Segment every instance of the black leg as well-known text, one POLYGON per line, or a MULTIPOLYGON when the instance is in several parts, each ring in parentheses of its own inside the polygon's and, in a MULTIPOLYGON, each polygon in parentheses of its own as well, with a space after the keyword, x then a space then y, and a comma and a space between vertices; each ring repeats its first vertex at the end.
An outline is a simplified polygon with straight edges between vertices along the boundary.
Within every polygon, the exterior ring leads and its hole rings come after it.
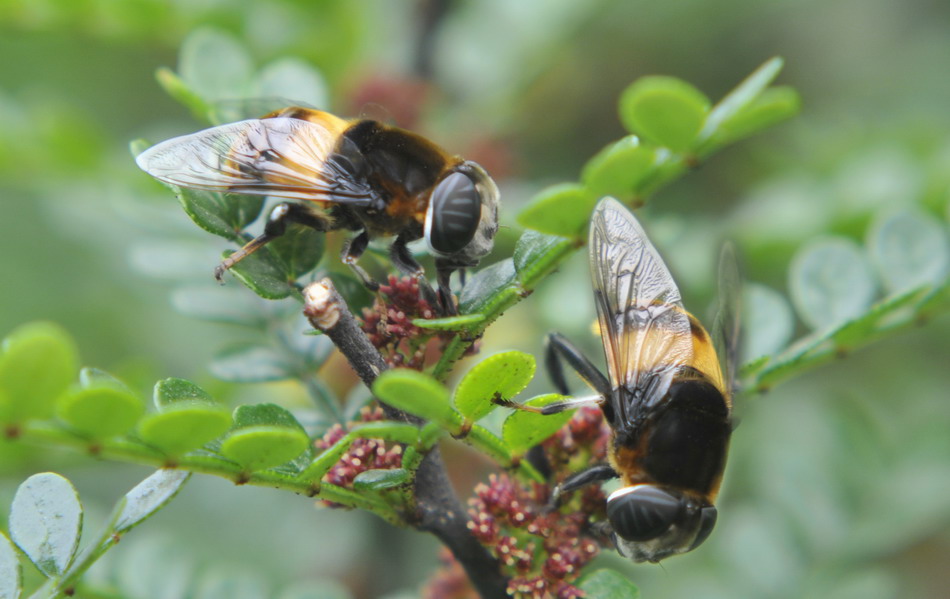
POLYGON ((332 220, 321 216, 308 209, 305 205, 292 203, 281 203, 274 207, 268 217, 263 234, 250 241, 237 251, 231 254, 215 268, 214 276, 220 282, 225 272, 240 261, 270 242, 284 234, 289 223, 296 223, 310 227, 320 232, 325 232, 333 228, 332 220))
POLYGON ((562 495, 576 490, 588 485, 613 479, 619 476, 615 470, 608 464, 599 464, 573 474, 568 477, 561 483, 554 488, 549 504, 549 508, 556 508, 562 495))
POLYGON ((435 292, 426 278, 423 267, 418 263, 412 255, 407 246, 408 240, 401 235, 396 237, 390 248, 390 256, 393 263, 399 271, 416 279, 420 290, 420 296, 428 302, 435 309, 439 309, 439 302, 435 292))
POLYGON ((605 398, 609 398, 612 392, 611 386, 608 380, 592 362, 575 346, 565 337, 559 333, 552 333, 548 335, 545 351, 545 364, 552 382, 562 395, 569 395, 569 390, 564 375, 561 359, 565 360, 592 389, 605 398))
POLYGON ((453 315, 457 314, 457 308, 455 302, 454 296, 451 290, 450 284, 452 272, 456 269, 449 267, 440 267, 437 263, 437 272, 438 298, 444 312, 449 315, 453 315))
POLYGON ((373 280, 367 272, 356 263, 369 245, 369 233, 364 229, 360 234, 348 241, 344 246, 341 253, 341 260, 350 267, 364 285, 369 289, 374 292, 379 289, 379 283, 373 280))

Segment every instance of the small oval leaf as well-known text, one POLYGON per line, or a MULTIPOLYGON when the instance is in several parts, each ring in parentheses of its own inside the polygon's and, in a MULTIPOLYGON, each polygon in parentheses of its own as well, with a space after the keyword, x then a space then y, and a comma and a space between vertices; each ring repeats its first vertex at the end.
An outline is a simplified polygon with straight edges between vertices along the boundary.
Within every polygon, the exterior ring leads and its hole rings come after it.
POLYGON ((93 385, 76 390, 61 397, 57 403, 57 414, 65 422, 77 430, 92 437, 102 439, 124 433, 131 429, 144 412, 144 405, 137 395, 110 385, 93 385))
POLYGON ((780 86, 765 90, 752 104, 736 116, 725 122, 720 126, 713 137, 714 141, 721 144, 734 141, 746 137, 796 115, 801 110, 801 99, 797 91, 790 87, 780 86))
POLYGON ((664 76, 648 76, 637 80, 622 92, 619 103, 621 121, 627 129, 658 145, 680 152, 688 150, 703 127, 710 105, 708 98, 693 86, 677 78, 664 76))
POLYGON ((606 147, 587 162, 583 169, 581 178, 587 188, 599 197, 606 195, 623 197, 627 197, 636 193, 639 183, 643 181, 656 161, 656 149, 643 146, 635 135, 630 135, 606 147))
POLYGON ((238 243, 244 243, 240 232, 258 217, 263 207, 264 198, 260 196, 227 194, 184 188, 172 187, 179 201, 186 213, 197 226, 213 234, 238 243))
MULTIPOLYGON (((272 300, 282 299, 291 295, 295 290, 291 282, 293 278, 286 264, 274 255, 269 248, 265 247, 248 256, 232 267, 229 271, 240 281, 260 297, 272 300)), ((228 251, 224 253, 225 258, 234 252, 228 251)))
POLYGON ((900 292, 928 283, 941 283, 950 271, 950 245, 945 227, 934 219, 916 212, 902 211, 878 223, 871 231, 868 244, 872 259, 888 290, 892 292, 900 292))
POLYGON ((83 511, 76 490, 67 479, 54 473, 42 473, 31 476, 19 486, 11 507, 9 521, 10 537, 46 577, 56 577, 64 573, 71 563, 77 550, 81 532, 83 511))
POLYGON ((717 130, 723 123, 736 118, 758 99, 782 69, 784 62, 781 57, 773 57, 760 66, 716 104, 710 112, 701 137, 706 138, 717 134, 717 130))
POLYGON ((21 569, 14 546, 0 530, 0 599, 19 599, 21 592, 21 569))
POLYGON ((308 448, 309 439, 304 432, 291 428, 275 426, 253 426, 234 430, 222 443, 220 449, 221 454, 237 462, 252 472, 274 467, 289 462, 299 456, 308 448))
MULTIPOLYGON (((508 416, 503 424, 502 436, 506 444, 513 453, 521 454, 548 438, 560 429, 571 417, 575 410, 570 410, 559 413, 546 415, 524 411, 515 411, 508 416)), ((529 400, 524 404, 534 406, 542 406, 566 399, 565 397, 558 394, 546 394, 529 400)))
POLYGON ((510 258, 501 261, 479 271, 468 280, 459 297, 460 311, 465 314, 474 313, 480 313, 484 314, 493 312, 496 306, 510 301, 510 295, 517 295, 520 291, 513 262, 510 258))
POLYGON ((597 199, 595 194, 583 186, 575 183, 563 183, 546 188, 536 195, 518 215, 517 220, 520 225, 546 234, 575 237, 580 236, 585 229, 597 199))
POLYGON ((327 84, 319 72, 307 62, 299 58, 289 57, 275 60, 262 68, 257 80, 258 97, 275 97, 287 98, 316 107, 325 107, 329 104, 327 84))
POLYGON ((519 281, 526 287, 533 287, 541 277, 557 265, 560 257, 574 246, 575 242, 565 237, 546 235, 528 229, 519 239, 515 247, 512 259, 519 281))
POLYGON ((179 402, 202 403, 214 405, 214 400, 205 390, 188 380, 176 378, 167 378, 156 383, 153 392, 153 400, 156 407, 160 410, 173 406, 179 402))
POLYGON ((451 423, 460 421, 458 414, 453 410, 449 400, 449 393, 443 385, 427 374, 408 369, 393 369, 382 373, 373 384, 373 393, 382 401, 391 406, 422 418, 440 423, 451 423))
POLYGON ((817 241, 801 249, 792 261, 789 274, 789 283, 791 298, 803 321, 813 329, 822 329, 859 316, 870 306, 875 294, 875 283, 868 261, 856 243, 843 238, 830 238, 817 241))
POLYGON ((312 228, 301 225, 295 225, 288 228, 287 232, 268 244, 267 248, 283 262, 290 277, 296 279, 310 272, 316 267, 323 255, 325 238, 325 234, 318 232, 312 228))
POLYGON ((235 428, 263 425, 293 428, 303 431, 303 427, 297 419, 286 409, 278 405, 270 403, 261 403, 263 404, 245 405, 237 407, 234 411, 234 424, 235 428))
POLYGON ((408 471, 402 468, 397 468, 393 469, 375 469, 367 470, 358 474, 353 481, 353 488, 357 491, 378 491, 400 486, 404 484, 410 480, 410 475, 408 471))
POLYGON ((252 71, 252 62, 246 50, 232 35, 207 26, 195 30, 186 37, 180 48, 178 70, 185 83, 201 97, 210 101, 231 99, 244 97, 248 94, 252 71))
POLYGON ((113 525, 113 530, 117 533, 125 533, 152 515, 166 505, 180 490, 190 476, 189 472, 177 470, 162 469, 157 471, 141 482, 126 494, 121 510, 113 525))
POLYGON ((579 581, 578 586, 586 595, 590 599, 637 599, 641 596, 638 587, 624 575, 614 570, 600 569, 583 576, 579 581))
POLYGON ((224 434, 231 425, 231 415, 222 407, 216 407, 201 403, 179 402, 165 409, 160 413, 148 415, 138 425, 138 434, 143 441, 160 449, 170 455, 177 456, 201 447, 224 434))
POLYGON ((763 285, 749 283, 744 290, 742 304, 744 312, 741 350, 744 362, 775 353, 786 346, 794 330, 794 318, 790 307, 784 296, 772 289, 763 285))
POLYGON ((24 325, 16 329, 5 338, 0 356, 0 390, 6 398, 6 409, 0 412, 0 417, 3 421, 16 423, 31 418, 45 418, 52 415, 55 400, 65 391, 76 376, 78 368, 78 352, 71 337, 60 326, 47 322, 37 322, 24 325))
POLYGON ((493 355, 476 364, 462 379, 456 388, 454 396, 455 407, 469 420, 476 421, 486 416, 496 407, 493 398, 511 400, 527 386, 533 378, 536 368, 535 358, 529 354, 518 351, 508 351, 493 355))

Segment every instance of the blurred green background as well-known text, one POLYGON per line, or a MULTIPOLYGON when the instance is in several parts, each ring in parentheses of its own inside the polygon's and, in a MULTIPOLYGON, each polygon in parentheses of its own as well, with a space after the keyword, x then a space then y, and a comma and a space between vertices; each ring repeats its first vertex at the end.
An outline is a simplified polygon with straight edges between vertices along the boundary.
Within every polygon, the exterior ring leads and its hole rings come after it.
MULTIPOLYGON (((640 214, 672 269, 692 310, 703 315, 711 299, 716 248, 723 237, 735 238, 745 258, 747 278, 787 296, 788 265, 799 248, 822 235, 837 233, 863 244, 876 225, 899 209, 939 222, 945 237, 950 207, 950 3, 919 0, 652 2, 613 0, 432 1, 0 0, 0 333, 33 319, 57 320, 77 337, 85 364, 111 369, 147 394, 155 379, 173 376, 193 379, 227 400, 300 402, 304 393, 290 385, 233 386, 217 382, 205 366, 220 348, 243 340, 244 330, 197 320, 174 309, 184 286, 210 284, 212 268, 226 244, 193 227, 172 196, 137 169, 127 149, 131 138, 158 140, 203 127, 155 83, 156 68, 177 66, 182 42, 209 36, 235 45, 218 75, 263 72, 287 59, 303 60, 315 77, 283 87, 311 94, 303 100, 344 115, 383 114, 488 167, 503 189, 503 229, 491 262, 512 252, 517 209, 544 185, 577 178, 580 167, 595 151, 624 134, 615 111, 618 93, 639 75, 668 74, 683 78, 717 99, 773 54, 787 60, 779 82, 799 89, 804 107, 801 116, 724 152, 654 198, 640 214)), ((631 566, 609 551, 599 561, 628 572, 646 597, 944 597, 950 578, 945 566, 950 558, 950 319, 942 316, 743 402, 724 487, 717 531, 700 550, 657 566, 631 566)), ((183 588, 198 589, 194 596, 264 597, 294 581, 344 586, 357 597, 413 594, 437 565, 436 541, 355 513, 316 510, 308 499, 198 477, 168 509, 121 544, 95 575, 118 582, 124 597, 185 597, 183 588)), ((559 329, 600 358, 599 341, 588 332, 593 315, 584 254, 580 253, 486 334, 482 352, 514 348, 537 354, 546 331, 559 329)), ((1 449, 0 513, 5 513, 17 484, 32 472, 54 468, 75 481, 92 516, 87 531, 146 470, 17 447, 1 449)), ((807 331, 781 304, 770 321, 780 344, 807 331)), ((236 77, 233 100, 270 92, 236 77)), ((234 302, 259 301, 232 279, 225 288, 234 302)), ((474 457, 448 450, 464 470, 474 457)))

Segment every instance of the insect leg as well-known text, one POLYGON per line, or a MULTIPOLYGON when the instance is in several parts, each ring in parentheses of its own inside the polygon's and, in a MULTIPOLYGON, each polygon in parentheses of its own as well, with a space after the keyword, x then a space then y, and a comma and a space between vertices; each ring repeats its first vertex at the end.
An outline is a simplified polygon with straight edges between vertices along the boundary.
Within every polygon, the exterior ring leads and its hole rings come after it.
POLYGON ((612 391, 609 381, 591 361, 575 346, 565 336, 555 332, 548 335, 545 351, 545 365, 553 384, 562 395, 569 395, 569 390, 565 379, 561 360, 565 360, 593 390, 605 398, 610 396, 612 391))
POLYGON ((296 223, 310 227, 320 232, 326 232, 332 228, 332 220, 319 216, 303 205, 287 202, 276 205, 270 213, 265 224, 264 233, 249 242, 223 260, 214 270, 214 276, 220 282, 225 272, 240 261, 270 242, 284 234, 289 223, 296 223))
POLYGON ((560 498, 565 494, 594 483, 602 482, 616 478, 620 475, 608 464, 598 464, 581 471, 575 473, 569 476, 554 488, 548 506, 550 508, 556 508, 560 502, 560 498))
POLYGON ((423 267, 419 264, 411 254, 407 246, 409 240, 402 235, 398 235, 394 241, 390 248, 390 255, 393 263, 399 271, 415 278, 419 286, 421 297, 427 301, 434 308, 440 305, 439 299, 426 278, 423 267))
POLYGON ((373 280, 367 272, 357 264, 357 262, 366 249, 370 240, 368 232, 364 229, 361 233, 347 242, 344 246, 341 253, 341 260, 350 267, 364 285, 373 292, 378 291, 379 287, 379 283, 373 280))
POLYGON ((464 269, 457 264, 453 262, 440 259, 435 260, 439 300, 444 309, 447 314, 452 315, 457 314, 457 311, 453 294, 450 287, 451 275, 457 270, 464 272, 464 269))

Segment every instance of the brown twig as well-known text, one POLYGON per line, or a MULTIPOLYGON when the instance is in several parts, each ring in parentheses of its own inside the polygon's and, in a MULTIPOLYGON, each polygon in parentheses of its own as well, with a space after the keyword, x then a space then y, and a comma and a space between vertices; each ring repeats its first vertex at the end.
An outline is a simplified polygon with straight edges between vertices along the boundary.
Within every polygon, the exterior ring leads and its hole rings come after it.
MULTIPOLYGON (((415 478, 416 513, 406 515, 406 520, 419 530, 431 533, 447 546, 462 565, 473 585, 483 598, 507 598, 507 578, 501 573, 500 565, 468 530, 466 511, 453 491, 441 456, 436 446, 419 465, 415 478)), ((375 380, 387 367, 383 357, 368 339, 330 279, 326 278, 304 288, 304 313, 315 328, 326 334, 346 358, 366 386, 370 388, 375 380)), ((419 423, 420 419, 380 402, 387 417, 392 420, 419 423)))

